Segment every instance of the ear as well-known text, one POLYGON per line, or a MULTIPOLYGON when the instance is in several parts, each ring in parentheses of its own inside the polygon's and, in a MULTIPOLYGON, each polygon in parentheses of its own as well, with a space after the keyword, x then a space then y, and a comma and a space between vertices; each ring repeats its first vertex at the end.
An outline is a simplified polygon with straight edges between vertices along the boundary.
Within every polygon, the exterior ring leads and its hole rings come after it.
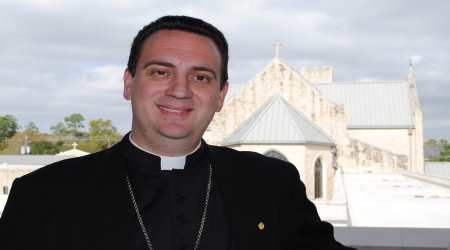
POLYGON ((226 81, 224 84, 224 85, 220 91, 219 96, 220 94, 218 107, 216 111, 217 112, 218 112, 222 109, 224 102, 226 96, 228 91, 229 83, 226 81))
POLYGON ((131 100, 133 84, 134 84, 134 80, 129 70, 127 69, 126 69, 123 76, 124 86, 123 95, 126 100, 131 100))

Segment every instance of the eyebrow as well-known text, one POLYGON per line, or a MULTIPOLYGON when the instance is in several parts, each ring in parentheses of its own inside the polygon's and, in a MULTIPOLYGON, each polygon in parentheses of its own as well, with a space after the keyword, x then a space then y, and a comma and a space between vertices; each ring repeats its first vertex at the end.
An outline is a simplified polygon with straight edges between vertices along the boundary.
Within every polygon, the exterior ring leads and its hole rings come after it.
MULTIPOLYGON (((143 70, 150 66, 155 65, 163 66, 173 68, 175 67, 175 65, 171 63, 163 61, 156 60, 152 60, 147 62, 143 65, 142 70, 143 70)), ((198 71, 205 71, 211 73, 215 79, 217 79, 217 75, 215 71, 212 69, 208 67, 202 66, 195 66, 191 68, 191 70, 198 71)))
POLYGON ((158 65, 168 67, 174 67, 176 66, 172 64, 167 62, 154 60, 152 60, 147 62, 143 65, 142 70, 143 70, 152 65, 158 65))

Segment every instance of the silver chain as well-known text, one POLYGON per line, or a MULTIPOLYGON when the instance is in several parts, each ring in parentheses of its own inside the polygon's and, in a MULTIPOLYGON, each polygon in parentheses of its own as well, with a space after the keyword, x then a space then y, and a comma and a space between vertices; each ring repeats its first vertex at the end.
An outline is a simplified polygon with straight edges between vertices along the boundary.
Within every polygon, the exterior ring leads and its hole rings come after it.
MULTIPOLYGON (((199 229, 194 246, 194 250, 197 250, 200 242, 201 237, 203 232, 207 217, 207 210, 209 202, 210 194, 212 183, 212 167, 209 163, 209 170, 208 183, 206 193, 205 202, 199 229)), ((150 236, 145 226, 137 204, 133 190, 128 174, 126 174, 126 179, 128 188, 130 195, 137 217, 139 223, 143 234, 147 244, 149 250, 154 250, 153 246, 150 239, 150 236)))

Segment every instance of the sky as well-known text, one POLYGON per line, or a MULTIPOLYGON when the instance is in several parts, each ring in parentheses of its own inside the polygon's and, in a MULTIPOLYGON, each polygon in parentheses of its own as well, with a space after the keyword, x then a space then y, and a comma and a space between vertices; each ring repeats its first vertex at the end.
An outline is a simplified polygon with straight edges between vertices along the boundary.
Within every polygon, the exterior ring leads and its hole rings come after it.
POLYGON ((404 80, 407 76, 410 58, 414 65, 420 101, 424 115, 425 138, 444 138, 450 141, 450 53, 450 34, 448 30, 450 1, 389 0, 369 1, 362 0, 346 1, 306 1, 297 0, 275 1, 210 1, 99 0, 95 1, 79 0, 74 1, 52 0, 12 0, 0 2, 0 115, 11 114, 17 118, 22 127, 31 121, 37 124, 41 131, 48 132, 50 127, 72 113, 81 113, 89 120, 102 118, 111 119, 120 132, 125 133, 131 128, 131 104, 122 98, 122 75, 126 65, 132 39, 143 26, 163 15, 189 15, 201 18, 217 26, 226 35, 230 48, 230 62, 229 67, 231 94, 234 94, 268 64, 274 56, 274 43, 280 41, 283 45, 280 54, 281 59, 298 70, 303 66, 318 66, 329 65, 333 67, 335 81, 367 80, 404 80))

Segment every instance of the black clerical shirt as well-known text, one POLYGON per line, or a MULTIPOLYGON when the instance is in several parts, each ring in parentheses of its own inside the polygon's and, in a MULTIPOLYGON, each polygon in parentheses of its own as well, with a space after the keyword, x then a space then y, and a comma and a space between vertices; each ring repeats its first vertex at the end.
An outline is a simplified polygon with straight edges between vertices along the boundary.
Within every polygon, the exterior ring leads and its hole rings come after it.
MULTIPOLYGON (((161 170, 159 157, 143 151, 134 146, 126 136, 123 151, 126 160, 126 167, 135 195, 137 203, 152 244, 155 250, 172 250, 193 249, 198 232, 205 203, 210 161, 207 146, 204 141, 197 151, 187 156, 184 169, 161 170)), ((199 249, 207 249, 224 250, 229 249, 230 235, 225 214, 222 195, 216 188, 214 176, 214 165, 213 170, 211 191, 206 222, 199 245, 199 249)), ((130 218, 129 228, 130 250, 141 250, 148 249, 135 213, 130 218)))

